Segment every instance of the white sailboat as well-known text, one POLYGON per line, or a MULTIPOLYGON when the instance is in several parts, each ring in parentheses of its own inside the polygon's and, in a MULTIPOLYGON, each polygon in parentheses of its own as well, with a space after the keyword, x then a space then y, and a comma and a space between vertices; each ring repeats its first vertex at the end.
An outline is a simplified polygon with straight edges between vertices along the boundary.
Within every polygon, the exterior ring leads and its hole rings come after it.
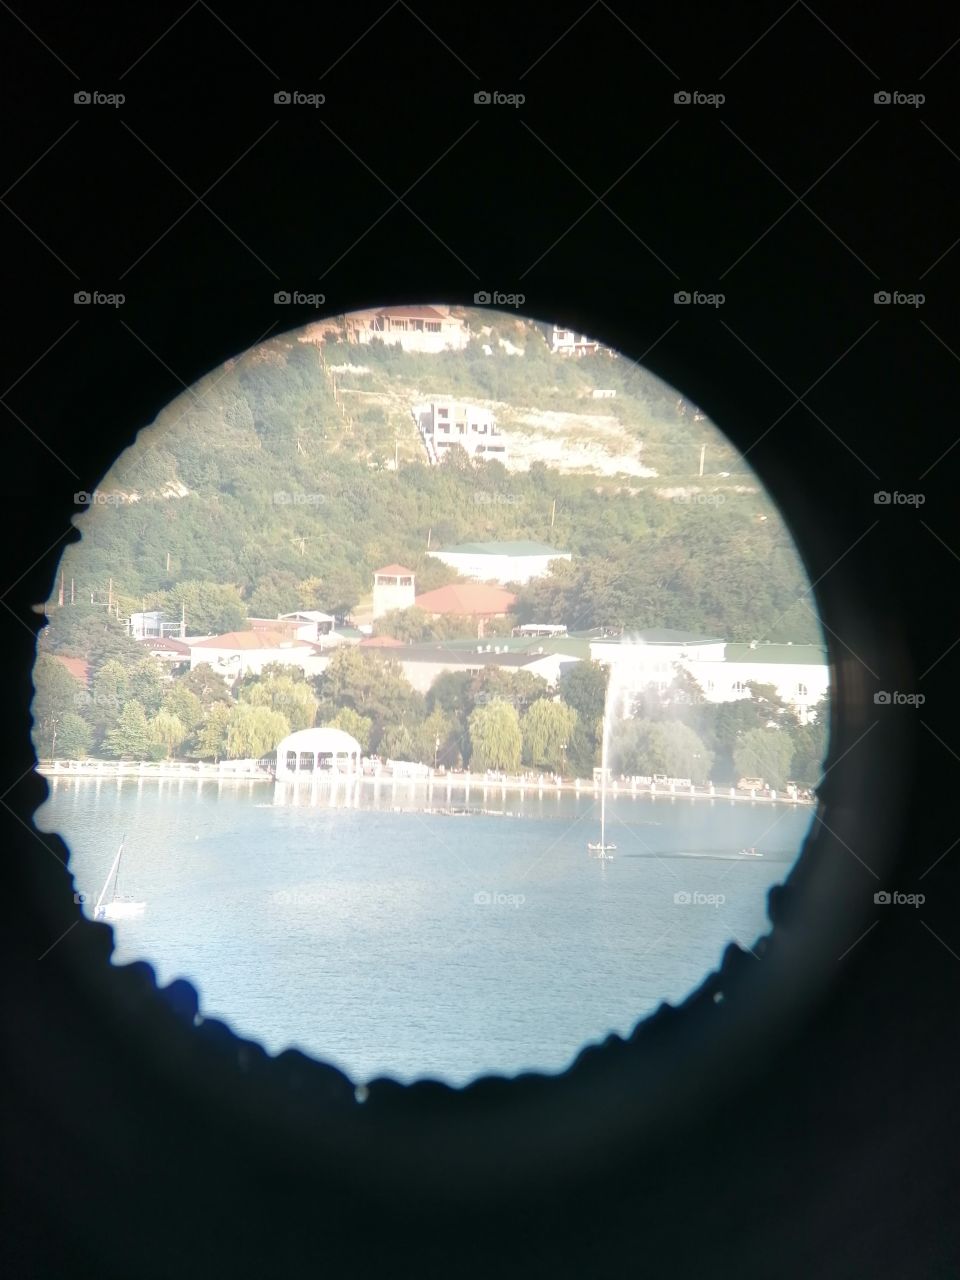
POLYGON ((93 919, 99 921, 111 921, 138 917, 144 913, 146 904, 119 894, 119 870, 126 837, 123 837, 93 912, 93 919), (106 896, 112 879, 113 881, 113 895, 108 901, 106 896))

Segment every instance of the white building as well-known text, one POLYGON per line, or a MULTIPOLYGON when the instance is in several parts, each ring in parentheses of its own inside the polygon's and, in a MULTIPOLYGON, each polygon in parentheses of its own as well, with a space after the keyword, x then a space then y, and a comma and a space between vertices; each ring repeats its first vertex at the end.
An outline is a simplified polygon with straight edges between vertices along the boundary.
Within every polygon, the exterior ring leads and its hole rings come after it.
POLYGON ((382 307, 375 310, 353 312, 343 318, 343 325, 348 342, 366 345, 375 340, 400 347, 405 351, 431 354, 450 349, 461 350, 468 345, 470 334, 465 323, 451 315, 447 308, 439 306, 410 305, 382 307))
POLYGON ((554 324, 546 324, 544 328, 545 336, 553 354, 578 357, 603 351, 609 354, 615 354, 597 341, 582 333, 554 324))
POLYGON ((571 554, 538 542, 517 540, 515 541, 466 543, 427 553, 456 570, 462 576, 479 581, 505 583, 527 583, 532 579, 547 576, 552 562, 558 560, 572 561, 571 554))
POLYGON ((320 655, 317 646, 294 637, 284 631, 248 630, 188 641, 190 670, 205 663, 230 683, 247 674, 259 675, 265 666, 274 663, 298 667, 306 675, 317 674, 327 667, 328 659, 320 655))
POLYGON ((359 742, 344 731, 334 727, 321 727, 296 731, 280 741, 276 749, 275 775, 278 782, 312 780, 320 776, 344 775, 355 778, 361 774, 361 747, 359 742))
POLYGON ((566 652, 546 652, 532 648, 518 649, 506 641, 491 640, 471 646, 459 644, 415 644, 402 645, 395 642, 371 642, 362 646, 366 651, 380 652, 383 658, 397 664, 410 684, 419 692, 427 693, 438 677, 447 673, 478 675, 494 668, 511 673, 525 671, 542 677, 551 685, 556 685, 558 679, 580 659, 566 652))
POLYGON ((449 449, 459 444, 470 457, 482 460, 494 459, 505 463, 508 455, 508 447, 491 410, 447 397, 414 407, 412 412, 431 462, 437 465, 449 449))
POLYGON ((750 683, 773 685, 778 695, 805 723, 811 710, 829 693, 829 668, 825 654, 819 646, 757 643, 728 644, 721 640, 678 631, 660 630, 590 642, 590 657, 615 670, 621 689, 638 694, 652 687, 661 693, 669 687, 679 670, 686 670, 699 685, 707 702, 728 702, 750 697, 750 683))
POLYGON ((390 564, 374 571, 373 602, 373 618, 377 619, 394 610, 410 608, 414 605, 416 596, 414 571, 398 564, 390 564))

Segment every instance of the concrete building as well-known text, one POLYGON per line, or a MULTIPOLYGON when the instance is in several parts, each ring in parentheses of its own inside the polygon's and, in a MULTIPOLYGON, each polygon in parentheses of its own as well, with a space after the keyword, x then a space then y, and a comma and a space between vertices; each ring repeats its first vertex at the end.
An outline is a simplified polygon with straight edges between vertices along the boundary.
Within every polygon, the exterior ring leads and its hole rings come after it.
POLYGON ((484 582, 515 583, 527 584, 531 579, 548 576, 551 562, 558 560, 572 561, 572 554, 535 541, 516 540, 500 542, 475 542, 461 544, 427 553, 455 569, 461 576, 484 582))
POLYGON ((544 328, 545 336, 553 354, 578 357, 603 351, 612 354, 609 349, 587 335, 555 324, 546 324, 544 328))
POLYGON ((140 640, 147 638, 166 638, 173 637, 182 639, 185 633, 185 623, 182 618, 174 619, 161 610, 132 613, 128 620, 128 632, 133 639, 140 640))
POLYGON ((399 564, 390 564, 374 571, 373 604, 372 616, 374 620, 393 610, 410 608, 415 602, 415 576, 413 571, 399 564))
POLYGON ((361 773, 361 744, 345 731, 331 727, 304 729, 290 734, 279 743, 276 749, 275 775, 278 782, 313 780, 318 777, 341 775, 356 777, 361 773))
POLYGON ((677 631, 657 630, 592 641, 589 656, 614 670, 621 688, 637 694, 652 688, 662 693, 671 683, 679 670, 684 670, 696 680, 708 702, 726 702, 750 697, 750 683, 773 685, 779 697, 795 712, 802 723, 806 723, 813 708, 829 693, 829 668, 825 653, 819 646, 758 643, 726 643, 722 640, 677 631))
POLYGON ((386 344, 399 346, 405 351, 432 354, 450 349, 461 350, 469 343, 469 330, 463 321, 451 316, 448 308, 437 306, 411 305, 383 307, 373 310, 354 312, 343 317, 343 327, 348 342, 364 345, 378 339, 386 344))
POLYGON ((491 410, 446 397, 413 407, 412 412, 431 463, 436 465, 453 446, 460 445, 471 458, 483 460, 493 459, 505 462, 508 455, 508 447, 491 410))

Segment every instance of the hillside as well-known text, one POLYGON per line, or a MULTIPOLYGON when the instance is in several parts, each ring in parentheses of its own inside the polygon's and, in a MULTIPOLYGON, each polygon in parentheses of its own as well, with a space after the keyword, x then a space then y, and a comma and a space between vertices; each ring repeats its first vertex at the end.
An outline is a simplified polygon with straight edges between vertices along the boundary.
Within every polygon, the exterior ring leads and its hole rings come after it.
POLYGON ((451 572, 425 555, 427 549, 464 541, 528 538, 571 551, 575 560, 549 588, 521 593, 521 615, 546 608, 571 625, 694 627, 737 639, 819 640, 816 623, 798 599, 807 585, 788 534, 754 477, 723 438, 666 387, 628 361, 601 354, 574 360, 552 355, 536 326, 484 311, 483 324, 465 351, 424 356, 327 340, 321 347, 309 330, 277 337, 212 373, 166 408, 101 482, 98 502, 77 518, 84 539, 66 550, 62 569, 81 600, 119 598, 125 611, 150 605, 188 611, 188 631, 211 630, 249 614, 268 616, 302 606, 347 612, 369 592, 372 569, 397 559, 418 570, 420 590, 448 581, 451 572), (410 411, 412 404, 445 393, 493 408, 511 448, 508 464, 454 458, 430 468, 410 411), (706 475, 697 479, 700 447, 707 445, 706 475), (593 399, 596 389, 615 390, 615 398, 593 399))

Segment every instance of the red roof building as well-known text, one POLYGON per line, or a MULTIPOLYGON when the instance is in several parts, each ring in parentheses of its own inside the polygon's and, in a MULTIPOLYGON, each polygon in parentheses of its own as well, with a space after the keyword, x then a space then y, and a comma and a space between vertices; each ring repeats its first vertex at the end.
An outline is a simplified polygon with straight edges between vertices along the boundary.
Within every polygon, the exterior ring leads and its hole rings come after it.
POLYGON ((443 616, 447 615, 483 617, 500 617, 506 615, 516 602, 516 595, 497 586, 485 583, 464 582, 447 585, 415 597, 415 605, 433 616, 443 616))

